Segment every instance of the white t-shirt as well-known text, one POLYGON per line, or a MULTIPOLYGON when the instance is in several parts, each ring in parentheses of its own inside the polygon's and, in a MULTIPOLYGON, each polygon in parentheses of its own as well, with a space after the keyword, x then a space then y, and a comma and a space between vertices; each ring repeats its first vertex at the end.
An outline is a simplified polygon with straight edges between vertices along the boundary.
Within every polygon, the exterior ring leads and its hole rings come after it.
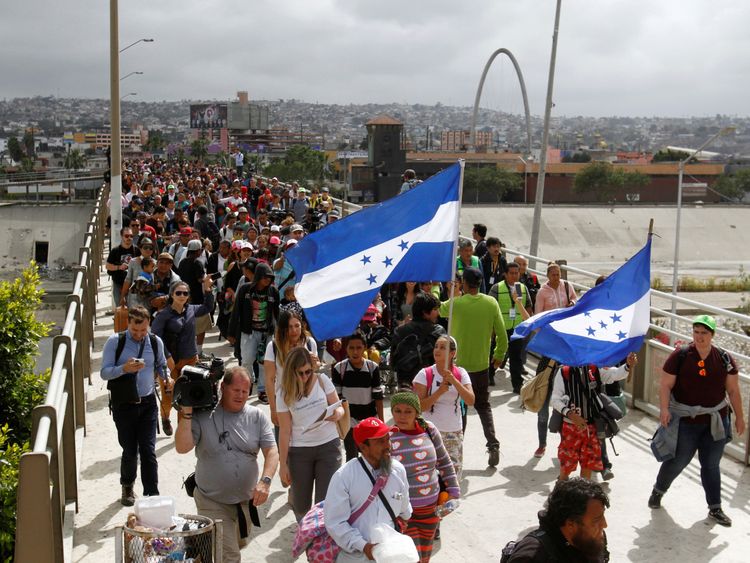
POLYGON ((328 403, 326 395, 335 391, 334 385, 328 377, 323 374, 317 374, 318 381, 315 382, 309 396, 303 398, 288 406, 284 401, 282 391, 277 388, 276 395, 277 412, 290 412, 292 420, 292 429, 290 447, 303 447, 318 446, 329 442, 339 437, 336 422, 324 421, 313 428, 307 430, 326 410, 328 403))
MULTIPOLYGON (((426 420, 431 421, 440 432, 456 432, 462 429, 460 397, 454 386, 451 385, 446 393, 440 396, 431 409, 423 410, 422 414, 426 420)), ((431 367, 433 374, 432 389, 428 391, 428 395, 434 394, 438 389, 443 379, 434 363, 431 367)), ((465 369, 455 365, 453 369, 458 370, 460 377, 456 377, 462 384, 471 386, 471 380, 465 369)), ((421 369, 414 378, 412 382, 427 386, 427 380, 425 369, 421 369)))
MULTIPOLYGON (((276 367, 275 382, 275 392, 280 389, 283 373, 283 368, 276 357, 274 347, 274 339, 268 342, 264 357, 264 361, 269 361, 274 362, 276 367)), ((315 339, 309 335, 305 344, 305 348, 312 354, 317 354, 317 345, 315 339)))

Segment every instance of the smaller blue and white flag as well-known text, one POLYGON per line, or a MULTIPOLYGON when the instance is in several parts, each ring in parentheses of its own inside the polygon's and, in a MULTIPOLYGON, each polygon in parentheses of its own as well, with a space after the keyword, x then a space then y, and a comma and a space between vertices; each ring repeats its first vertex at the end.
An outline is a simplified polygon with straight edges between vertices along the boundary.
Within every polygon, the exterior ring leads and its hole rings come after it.
POLYGON ((367 308, 385 283, 428 280, 450 281, 454 258, 454 246, 458 236, 458 222, 461 163, 457 163, 435 175, 408 192, 379 204, 368 207, 307 236, 286 254, 299 281, 295 293, 313 333, 319 341, 353 334, 367 308))
POLYGON ((573 307, 553 310, 534 315, 516 327, 512 339, 522 338, 536 330, 540 331, 529 342, 528 349, 553 359, 564 365, 578 366, 583 365, 611 366, 621 361, 630 353, 639 350, 650 323, 650 265, 651 243, 650 237, 645 247, 599 285, 587 291, 573 307))

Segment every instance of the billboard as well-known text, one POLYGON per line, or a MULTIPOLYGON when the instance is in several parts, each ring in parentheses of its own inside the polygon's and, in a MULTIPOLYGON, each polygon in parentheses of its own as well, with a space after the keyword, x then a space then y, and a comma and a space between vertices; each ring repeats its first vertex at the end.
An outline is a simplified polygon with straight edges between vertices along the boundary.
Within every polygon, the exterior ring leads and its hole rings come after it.
POLYGON ((227 127, 227 105, 224 103, 215 103, 211 104, 190 104, 190 127, 193 129, 218 129, 227 127))

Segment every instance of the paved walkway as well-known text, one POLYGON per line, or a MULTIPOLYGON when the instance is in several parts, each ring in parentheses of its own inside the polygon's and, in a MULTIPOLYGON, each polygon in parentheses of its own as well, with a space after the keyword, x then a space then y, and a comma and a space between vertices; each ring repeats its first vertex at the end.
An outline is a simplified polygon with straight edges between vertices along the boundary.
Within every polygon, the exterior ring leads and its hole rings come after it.
MULTIPOLYGON (((707 521, 697 462, 689 466, 663 501, 664 509, 652 511, 645 505, 658 468, 650 453, 647 440, 655 430, 656 422, 638 411, 631 411, 623 422, 621 434, 614 440, 619 456, 613 456, 615 479, 605 484, 613 506, 607 511, 608 533, 613 562, 630 561, 747 562, 750 549, 750 470, 726 458, 722 464, 724 509, 734 520, 734 527, 726 529, 707 521)), ((537 460, 531 455, 536 446, 536 415, 520 411, 517 397, 510 392, 510 380, 499 378, 491 397, 496 426, 501 440, 501 462, 497 469, 488 468, 480 423, 474 411, 470 412, 465 447, 464 498, 457 512, 447 517, 442 526, 442 541, 437 543, 433 559, 436 563, 460 561, 498 561, 502 546, 536 526, 536 514, 553 485, 559 466, 555 454, 558 438, 552 435, 547 456, 537 460)), ((75 521, 73 561, 88 563, 114 561, 114 527, 123 524, 130 509, 120 506, 119 463, 121 451, 117 442, 114 424, 108 413, 106 387, 96 371, 88 388, 87 436, 84 441, 80 473, 79 511, 75 521)), ((253 531, 251 543, 244 551, 244 561, 288 562, 294 527, 293 515, 286 505, 286 492, 275 477, 270 498, 261 510, 262 529, 253 531)), ((171 437, 157 436, 161 494, 174 496, 180 513, 195 513, 194 503, 181 488, 182 479, 193 470, 195 454, 177 455, 171 437)), ((109 307, 109 280, 104 274, 99 302, 93 369, 98 370, 104 341, 112 332, 112 318, 105 314, 109 307)), ((206 351, 229 358, 229 346, 218 343, 216 333, 207 338, 206 351)))

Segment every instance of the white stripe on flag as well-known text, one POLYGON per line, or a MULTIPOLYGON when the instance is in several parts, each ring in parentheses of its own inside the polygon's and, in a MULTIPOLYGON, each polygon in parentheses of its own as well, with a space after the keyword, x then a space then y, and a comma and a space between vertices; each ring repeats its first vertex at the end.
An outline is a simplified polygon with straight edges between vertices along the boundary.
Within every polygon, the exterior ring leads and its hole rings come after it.
MULTIPOLYGON (((383 284, 388 275, 409 252, 402 252, 398 246, 401 240, 408 241, 409 248, 418 243, 431 243, 450 242, 456 240, 458 236, 456 219, 459 211, 459 204, 456 200, 441 204, 435 215, 429 222, 399 236, 336 262, 318 270, 304 275, 295 290, 296 297, 303 308, 310 308, 340 298, 361 293, 383 284), (378 278, 376 284, 371 284, 367 279, 370 271, 378 278), (362 260, 364 254, 370 257, 370 263, 366 266, 362 260), (392 259, 392 264, 387 268, 383 262, 387 257, 392 259)), ((356 237, 358 233, 351 233, 351 237, 356 237)))
POLYGON ((596 309, 550 323, 550 327, 560 333, 584 337, 599 341, 606 341, 616 343, 628 338, 644 335, 648 329, 650 313, 650 292, 646 292, 638 301, 620 310, 596 309))

